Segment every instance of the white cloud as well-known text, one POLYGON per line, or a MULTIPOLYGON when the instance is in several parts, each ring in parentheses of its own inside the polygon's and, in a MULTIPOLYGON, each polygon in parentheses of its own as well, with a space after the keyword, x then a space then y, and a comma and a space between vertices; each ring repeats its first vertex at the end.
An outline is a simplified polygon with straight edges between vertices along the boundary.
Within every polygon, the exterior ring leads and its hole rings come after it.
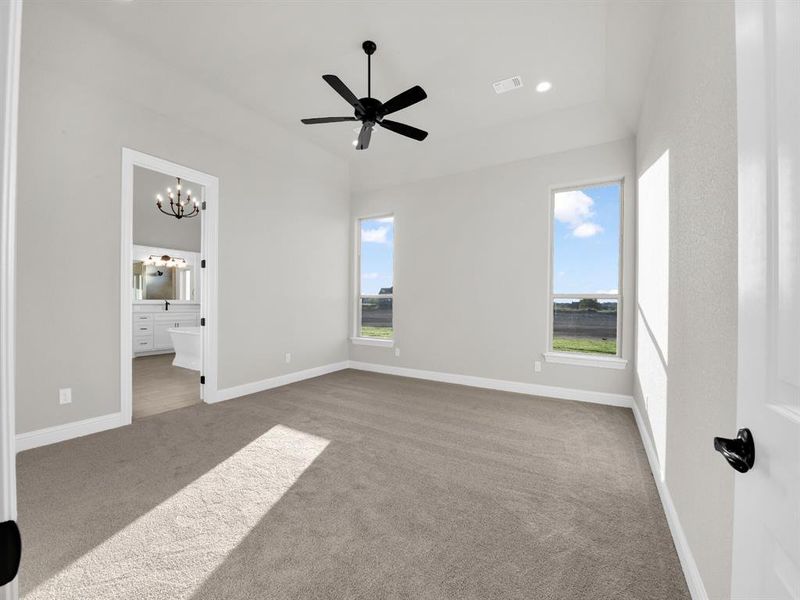
POLYGON ((389 216, 387 217, 380 218, 374 219, 372 219, 373 221, 381 223, 389 223, 393 222, 393 216, 389 216))
POLYGON ((373 229, 361 229, 361 238, 362 242, 383 243, 388 243, 387 239, 388 227, 380 227, 373 229))
POLYGON ((378 279, 380 276, 380 274, 376 272, 370 272, 368 273, 363 273, 361 276, 362 279, 371 280, 378 279))
POLYGON ((590 222, 586 222, 576 226, 573 230, 573 236, 581 238, 591 237, 603 231, 603 228, 599 225, 595 223, 590 222))
POLYGON ((568 225, 575 237, 584 238, 591 237, 603 231, 603 227, 591 221, 595 214, 593 208, 594 200, 582 191, 578 190, 555 193, 554 212, 555 219, 568 225))
POLYGON ((614 295, 618 294, 618 289, 611 289, 607 290, 598 290, 594 293, 601 294, 610 294, 608 295, 614 294, 614 295))
POLYGON ((559 221, 567 224, 574 228, 592 217, 594 213, 592 209, 594 203, 593 199, 580 190, 556 193, 555 198, 554 216, 559 221))

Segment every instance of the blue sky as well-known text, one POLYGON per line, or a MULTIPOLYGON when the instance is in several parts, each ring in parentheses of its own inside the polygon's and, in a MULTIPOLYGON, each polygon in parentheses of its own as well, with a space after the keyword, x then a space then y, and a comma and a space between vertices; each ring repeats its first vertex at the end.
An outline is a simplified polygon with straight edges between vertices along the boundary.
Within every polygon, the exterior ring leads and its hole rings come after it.
POLYGON ((361 294, 377 294, 381 288, 393 286, 393 217, 375 219, 366 219, 361 221, 361 294))
POLYGON ((606 185, 555 194, 554 219, 554 263, 553 272, 555 293, 616 293, 618 285, 620 200, 620 183, 606 185))

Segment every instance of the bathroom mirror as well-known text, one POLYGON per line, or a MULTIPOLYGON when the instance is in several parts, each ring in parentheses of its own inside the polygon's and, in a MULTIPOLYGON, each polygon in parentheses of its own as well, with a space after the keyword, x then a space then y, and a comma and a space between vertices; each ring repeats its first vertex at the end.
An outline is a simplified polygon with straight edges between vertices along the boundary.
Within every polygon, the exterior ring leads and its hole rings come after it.
POLYGON ((132 284, 134 302, 161 301, 196 303, 199 298, 199 253, 172 249, 133 245, 132 284))
POLYGON ((194 292, 193 270, 190 265, 184 267, 170 266, 160 266, 147 264, 143 261, 133 261, 133 284, 135 300, 173 300, 194 301, 194 292))

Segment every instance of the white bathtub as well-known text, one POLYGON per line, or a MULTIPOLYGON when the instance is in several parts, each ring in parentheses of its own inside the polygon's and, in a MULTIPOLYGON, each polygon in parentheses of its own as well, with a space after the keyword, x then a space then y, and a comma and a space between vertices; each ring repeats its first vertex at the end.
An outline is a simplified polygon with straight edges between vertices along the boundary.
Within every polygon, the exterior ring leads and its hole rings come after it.
POLYGON ((201 333, 201 327, 182 327, 168 329, 175 351, 175 358, 172 364, 179 367, 199 371, 201 370, 201 358, 202 354, 201 333))

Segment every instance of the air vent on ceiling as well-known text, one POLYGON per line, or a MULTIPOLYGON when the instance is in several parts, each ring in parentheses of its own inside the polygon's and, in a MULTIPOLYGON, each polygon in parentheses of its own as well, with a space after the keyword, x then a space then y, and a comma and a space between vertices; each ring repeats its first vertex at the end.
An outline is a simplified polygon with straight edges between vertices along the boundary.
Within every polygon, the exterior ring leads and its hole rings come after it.
POLYGON ((520 88, 524 85, 520 76, 515 76, 493 83, 493 87, 496 93, 499 94, 507 92, 516 89, 520 88))

